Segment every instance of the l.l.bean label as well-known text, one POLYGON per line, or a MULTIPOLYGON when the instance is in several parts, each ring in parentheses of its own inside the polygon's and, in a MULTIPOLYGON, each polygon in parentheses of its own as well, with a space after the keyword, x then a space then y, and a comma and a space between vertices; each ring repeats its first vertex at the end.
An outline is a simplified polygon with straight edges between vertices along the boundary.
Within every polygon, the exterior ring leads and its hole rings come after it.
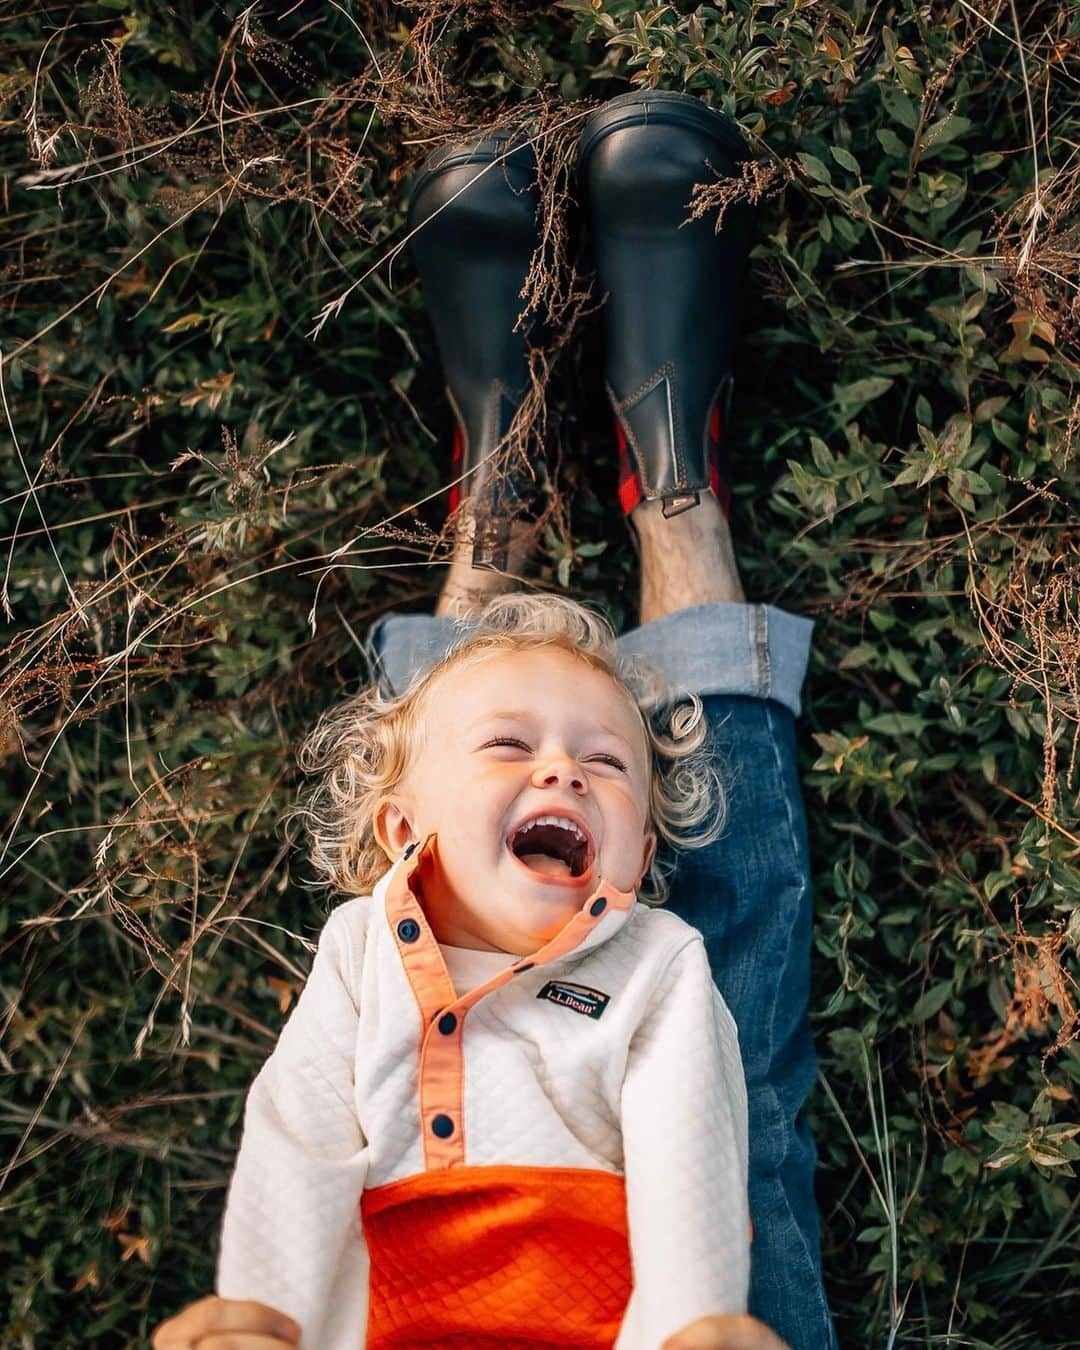
POLYGON ((609 1001, 609 996, 602 992, 582 985, 561 981, 550 981, 537 993, 537 998, 549 1000, 574 1011, 598 1019, 602 1014, 609 1001))

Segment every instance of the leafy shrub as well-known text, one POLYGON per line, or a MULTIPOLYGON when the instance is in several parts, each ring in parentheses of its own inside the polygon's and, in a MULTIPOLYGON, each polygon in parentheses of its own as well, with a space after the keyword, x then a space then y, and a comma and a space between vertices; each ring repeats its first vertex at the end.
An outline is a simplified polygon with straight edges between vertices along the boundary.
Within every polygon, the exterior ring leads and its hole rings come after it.
MULTIPOLYGON (((1078 836, 1077 225, 1075 14, 1055 5, 783 0, 643 9, 627 0, 389 4, 198 9, 146 0, 23 8, 6 22, 3 402, 15 452, 5 457, 4 888, 4 1190, 5 1345, 129 1344, 210 1285, 217 1224, 246 1089, 302 982, 325 908, 303 886, 304 866, 275 825, 296 789, 295 744, 321 708, 357 682, 362 631, 378 613, 431 604, 446 560, 447 416, 431 334, 402 244, 407 175, 440 138, 521 117, 535 128, 552 219, 560 220, 574 135, 591 102, 639 84, 698 93, 739 120, 757 157, 738 189, 761 204, 734 412, 735 534, 748 592, 818 619, 801 732, 817 885, 814 1015, 822 1079, 812 1099, 828 1287, 844 1345, 1067 1346, 1076 1282, 1078 836)), ((539 574, 634 621, 635 564, 615 502, 613 446, 595 376, 596 331, 571 241, 553 235, 528 297, 557 321, 546 436, 563 457, 539 574)), ((721 216, 732 189, 703 182, 692 209, 721 216)))

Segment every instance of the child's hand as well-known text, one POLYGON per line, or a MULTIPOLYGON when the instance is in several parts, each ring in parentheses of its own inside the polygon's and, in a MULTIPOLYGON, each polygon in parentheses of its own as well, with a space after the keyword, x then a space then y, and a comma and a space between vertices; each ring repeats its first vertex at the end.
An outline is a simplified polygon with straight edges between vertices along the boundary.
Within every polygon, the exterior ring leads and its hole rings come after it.
POLYGON ((230 1300, 209 1296, 188 1306, 175 1316, 157 1327, 152 1336, 153 1350, 215 1350, 227 1346, 240 1350, 288 1350, 299 1343, 301 1329, 290 1317, 268 1306, 254 1301, 230 1300))
POLYGON ((748 1315, 711 1315, 696 1320, 665 1340, 659 1350, 790 1350, 789 1346, 758 1320, 748 1315))

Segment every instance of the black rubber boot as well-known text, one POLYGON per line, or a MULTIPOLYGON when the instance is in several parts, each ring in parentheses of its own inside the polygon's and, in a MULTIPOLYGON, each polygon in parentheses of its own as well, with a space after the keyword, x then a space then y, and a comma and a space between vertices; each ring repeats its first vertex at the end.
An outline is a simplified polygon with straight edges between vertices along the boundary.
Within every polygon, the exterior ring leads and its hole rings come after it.
POLYGON ((468 498, 477 520, 472 566, 505 570, 511 521, 528 515, 538 495, 536 482, 518 454, 508 457, 499 447, 525 394, 528 382, 526 334, 513 331, 523 304, 521 293, 538 239, 535 157, 519 131, 505 131, 439 147, 421 167, 409 201, 408 224, 426 306, 431 314, 456 423, 452 470, 449 511, 454 512, 468 498))
POLYGON ((752 240, 755 213, 745 200, 729 206, 718 234, 713 212, 688 224, 692 187, 736 174, 748 151, 734 123, 692 96, 665 92, 631 93, 614 98, 588 117, 580 137, 578 170, 601 290, 606 292, 606 380, 615 415, 620 455, 619 499, 627 519, 639 501, 662 499, 665 518, 698 505, 702 492, 711 491, 730 515, 730 483, 723 445, 733 347, 737 336, 738 294, 752 240))

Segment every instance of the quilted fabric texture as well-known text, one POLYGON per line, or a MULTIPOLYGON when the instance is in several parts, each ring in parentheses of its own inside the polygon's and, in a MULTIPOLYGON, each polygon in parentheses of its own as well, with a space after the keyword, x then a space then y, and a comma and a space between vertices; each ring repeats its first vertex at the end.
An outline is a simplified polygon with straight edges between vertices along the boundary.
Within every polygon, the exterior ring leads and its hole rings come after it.
POLYGON ((370 1255, 369 1350, 451 1343, 480 1347, 544 1345, 599 1350, 614 1344, 632 1288, 623 1179, 608 1173, 549 1168, 467 1167, 427 1173, 365 1193, 362 1200, 363 1227, 370 1255))
POLYGON ((517 958, 466 994, 457 992, 414 890, 415 871, 399 859, 372 894, 340 905, 325 925, 308 983, 248 1096, 242 1140, 226 1204, 216 1290, 223 1297, 256 1299, 291 1314, 303 1327, 302 1350, 356 1350, 369 1345, 572 1345, 654 1350, 673 1332, 706 1313, 745 1312, 749 1280, 746 1094, 735 1023, 715 986, 700 933, 669 911, 651 909, 610 888, 597 888, 556 938, 528 958, 517 958), (611 1211, 617 1194, 625 1204, 622 1287, 630 1291, 620 1318, 614 1314, 619 1242, 611 1211), (499 1280, 510 1296, 490 1297, 499 1280), (573 1327, 575 1306, 586 1325, 573 1327))

